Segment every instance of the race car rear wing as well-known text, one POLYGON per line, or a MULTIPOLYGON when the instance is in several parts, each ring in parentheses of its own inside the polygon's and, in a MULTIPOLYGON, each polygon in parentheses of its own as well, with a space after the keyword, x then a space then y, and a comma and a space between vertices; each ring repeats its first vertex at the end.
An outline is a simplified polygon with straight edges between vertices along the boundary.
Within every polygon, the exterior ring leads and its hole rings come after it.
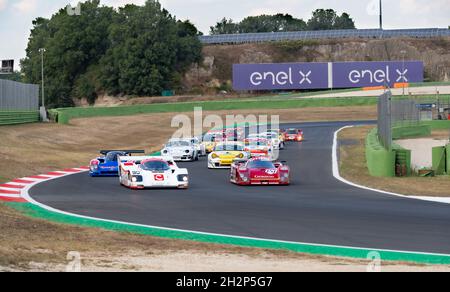
POLYGON ((145 154, 145 150, 100 150, 100 154, 105 155, 106 155, 111 152, 122 152, 126 154, 145 154))

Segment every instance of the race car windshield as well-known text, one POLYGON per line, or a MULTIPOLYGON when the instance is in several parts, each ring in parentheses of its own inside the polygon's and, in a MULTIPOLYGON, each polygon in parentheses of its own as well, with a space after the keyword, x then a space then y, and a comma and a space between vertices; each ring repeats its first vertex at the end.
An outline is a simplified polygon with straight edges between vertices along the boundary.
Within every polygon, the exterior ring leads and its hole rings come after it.
POLYGON ((267 146, 267 143, 260 141, 249 141, 245 143, 247 147, 248 146, 267 146))
POLYGON ((215 138, 215 135, 210 134, 206 134, 203 139, 203 141, 208 142, 214 142, 215 138))
POLYGON ((120 156, 125 156, 125 153, 117 152, 109 152, 106 156, 106 162, 110 162, 117 161, 119 155, 120 156))
POLYGON ((166 171, 170 169, 170 167, 168 163, 164 161, 148 161, 141 165, 141 166, 143 170, 152 171, 160 171, 158 172, 166 171))
POLYGON ((244 149, 245 148, 241 145, 235 145, 229 144, 231 145, 218 145, 215 147, 215 151, 243 151, 244 149))
POLYGON ((187 141, 172 141, 167 144, 168 147, 189 147, 191 144, 187 141))
POLYGON ((288 130, 287 133, 290 134, 298 134, 298 130, 288 130))
POLYGON ((274 164, 272 162, 265 160, 255 160, 249 162, 247 167, 253 169, 271 169, 275 168, 274 164))

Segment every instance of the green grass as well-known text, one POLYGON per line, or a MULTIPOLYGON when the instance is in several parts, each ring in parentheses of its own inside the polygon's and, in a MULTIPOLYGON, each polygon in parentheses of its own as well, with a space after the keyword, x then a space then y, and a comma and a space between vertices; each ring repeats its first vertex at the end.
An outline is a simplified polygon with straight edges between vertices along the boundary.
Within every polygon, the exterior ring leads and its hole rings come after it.
POLYGON ((410 84, 410 87, 418 87, 435 86, 450 86, 450 82, 446 82, 442 81, 444 82, 432 82, 414 83, 410 84))
MULTIPOLYGON (((66 108, 57 109, 49 111, 51 116, 58 115, 58 122, 62 124, 70 123, 70 119, 109 116, 122 116, 153 113, 184 112, 191 112, 196 107, 200 107, 206 111, 233 110, 260 109, 286 109, 297 108, 320 107, 340 107, 357 106, 376 105, 377 101, 377 97, 366 97, 308 98, 308 96, 313 96, 316 94, 323 94, 323 92, 314 92, 316 93, 298 94, 300 93, 288 94, 281 94, 277 96, 262 96, 253 98, 220 100, 220 101, 187 102, 177 103, 167 103, 140 105, 109 107, 66 108)), ((436 95, 425 95, 421 96, 415 96, 415 98, 431 99, 435 99, 436 95)), ((338 92, 355 91, 359 89, 333 91, 334 93, 338 92)), ((439 95, 443 99, 450 99, 450 95, 439 95)), ((409 98, 408 96, 397 96, 396 99, 409 98)))
POLYGON ((355 98, 314 98, 296 99, 274 100, 217 101, 173 103, 110 107, 67 108, 52 110, 58 113, 58 122, 64 124, 75 118, 83 118, 109 116, 122 116, 139 114, 177 112, 190 112, 196 107, 201 107, 205 111, 234 110, 257 109, 285 109, 296 108, 319 107, 344 107, 353 106, 376 105, 377 98, 370 98, 359 97, 355 98))

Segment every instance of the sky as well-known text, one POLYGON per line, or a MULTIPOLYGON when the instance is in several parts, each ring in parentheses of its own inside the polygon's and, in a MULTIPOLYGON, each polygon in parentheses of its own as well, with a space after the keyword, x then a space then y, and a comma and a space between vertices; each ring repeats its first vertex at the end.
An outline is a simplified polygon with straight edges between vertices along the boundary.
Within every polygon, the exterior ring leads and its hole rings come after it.
MULTIPOLYGON (((288 13, 298 18, 309 19, 313 10, 320 8, 334 8, 338 13, 347 12, 352 16, 355 21, 357 28, 378 28, 378 0, 343 0, 339 1, 333 0, 160 0, 162 5, 180 20, 190 19, 203 33, 208 34, 210 27, 224 17, 239 21, 247 16, 265 14, 288 13)), ((72 0, 0 0, 0 60, 7 59, 15 59, 18 68, 19 60, 25 57, 25 51, 32 26, 32 20, 38 17, 50 18, 59 9, 70 3, 73 5, 79 2, 72 0)), ((409 28, 429 28, 433 27, 447 28, 450 24, 450 0, 383 0, 384 12, 384 28, 388 29, 409 28)), ((142 5, 146 0, 101 0, 102 4, 117 7, 130 3, 142 5)))

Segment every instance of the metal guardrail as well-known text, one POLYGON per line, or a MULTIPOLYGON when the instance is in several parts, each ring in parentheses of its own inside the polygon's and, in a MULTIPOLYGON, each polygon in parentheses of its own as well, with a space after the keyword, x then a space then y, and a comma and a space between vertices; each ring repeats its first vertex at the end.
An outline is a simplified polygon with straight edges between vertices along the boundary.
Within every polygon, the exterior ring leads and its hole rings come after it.
POLYGON ((251 43, 283 41, 289 41, 315 39, 355 38, 383 38, 402 37, 425 38, 450 36, 450 29, 438 28, 427 28, 423 29, 402 29, 392 30, 370 29, 358 29, 336 30, 310 31, 284 32, 258 33, 229 34, 202 36, 198 37, 203 44, 228 44, 251 43))
POLYGON ((20 124, 38 122, 40 118, 39 111, 0 111, 0 126, 3 125, 7 125, 20 124))
POLYGON ((39 86, 32 84, 26 84, 18 82, 6 80, 0 80, 0 111, 37 111, 39 108, 39 86))

